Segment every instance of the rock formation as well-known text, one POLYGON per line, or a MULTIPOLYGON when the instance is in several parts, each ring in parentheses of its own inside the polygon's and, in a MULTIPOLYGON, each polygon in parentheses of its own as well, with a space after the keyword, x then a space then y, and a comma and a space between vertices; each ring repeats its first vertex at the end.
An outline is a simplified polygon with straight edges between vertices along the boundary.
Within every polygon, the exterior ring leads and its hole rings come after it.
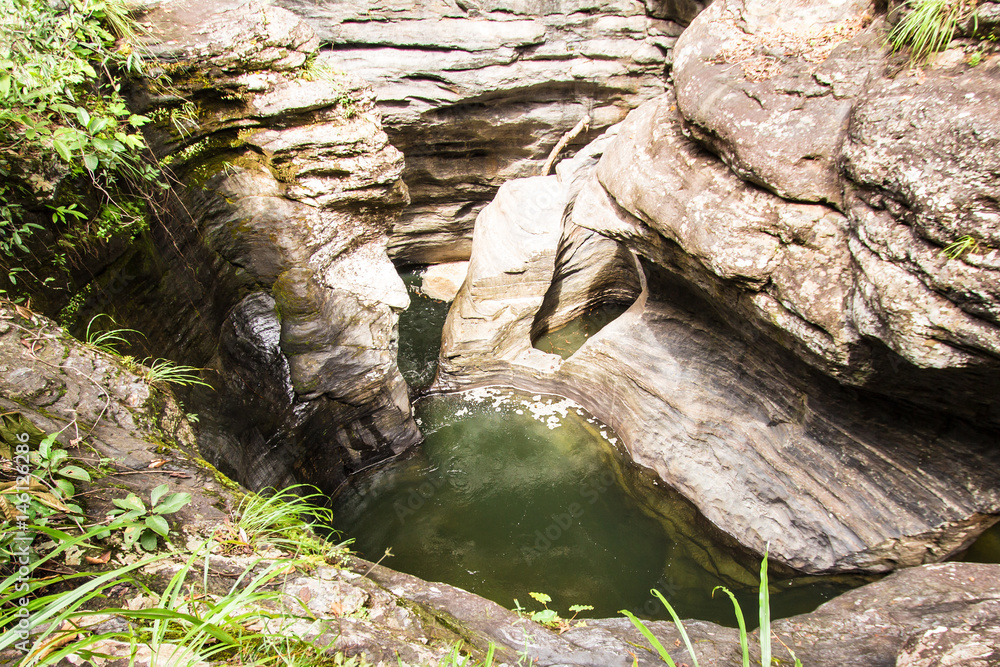
POLYGON ((508 179, 537 174, 551 148, 584 117, 590 115, 590 130, 571 145, 577 148, 623 117, 632 108, 663 91, 675 38, 703 5, 695 1, 663 2, 656 0, 545 1, 501 0, 394 2, 373 7, 370 3, 315 0, 280 0, 280 4, 308 20, 338 67, 372 82, 390 140, 407 156, 404 177, 413 201, 394 227, 389 250, 397 263, 423 263, 468 259, 471 231, 477 213, 508 179))
POLYGON ((508 182, 477 220, 468 279, 453 305, 445 330, 438 387, 449 388, 501 383, 573 397, 617 431, 631 456, 688 497, 712 523, 761 554, 769 543, 772 558, 801 572, 880 571, 943 559, 965 548, 1000 512, 1000 456, 989 433, 929 412, 916 416, 908 406, 846 388, 801 362, 792 351, 828 371, 802 348, 825 349, 820 323, 831 329, 850 317, 851 231, 847 216, 828 206, 788 201, 747 183, 684 134, 674 98, 669 94, 641 106, 614 132, 560 167, 560 175, 508 182), (570 312, 615 283, 626 297, 638 276, 644 291, 630 308, 566 361, 532 348, 532 327, 545 300, 551 310, 570 312), (580 228, 605 240, 601 253, 572 258, 580 228), (798 319, 773 317, 767 330, 753 325, 762 312, 780 312, 781 302, 797 302, 798 319), (632 270, 620 259, 623 247, 637 254, 632 270), (572 267, 605 266, 588 278, 572 267))
MULTIPOLYGON (((647 210, 629 190, 661 169, 669 159, 634 166, 632 174, 616 174, 610 161, 600 179, 619 204, 697 258, 698 280, 742 281, 743 314, 757 326, 838 380, 950 411, 977 423, 1000 424, 996 402, 1000 339, 997 318, 1000 212, 997 206, 1000 107, 994 82, 999 61, 995 54, 976 67, 966 64, 961 47, 936 56, 933 65, 919 72, 904 71, 905 55, 889 58, 883 45, 887 28, 866 3, 805 1, 753 6, 721 1, 699 16, 678 42, 675 52, 675 79, 681 129, 746 180, 789 201, 824 203, 827 209, 825 231, 804 236, 780 222, 758 216, 746 229, 713 226, 711 231, 732 235, 727 246, 759 247, 761 265, 748 272, 728 264, 723 251, 702 248, 689 217, 662 216, 647 210), (969 245, 953 259, 942 250, 965 237, 969 245)), ((648 132, 623 150, 619 162, 666 148, 648 132)), ((787 209, 786 203, 761 192, 753 196, 787 209)))
MULTIPOLYGON (((170 392, 151 386, 117 359, 76 341, 43 317, 0 302, 0 402, 6 415, 19 415, 50 433, 62 430, 58 443, 89 462, 95 453, 104 460, 103 473, 122 471, 81 484, 89 524, 102 520, 113 499, 132 491, 147 499, 152 488, 165 482, 172 492, 190 492, 193 501, 168 516, 174 545, 199 544, 217 532, 239 503, 241 490, 198 458, 190 426, 170 392)), ((522 653, 540 666, 575 665, 597 667, 634 665, 631 653, 642 667, 662 664, 652 652, 635 649, 648 644, 625 618, 591 620, 560 634, 496 604, 447 585, 429 583, 356 558, 347 558, 335 566, 321 564, 298 570, 291 568, 281 578, 284 597, 297 600, 293 610, 309 610, 288 632, 324 648, 325 655, 364 655, 369 663, 384 665, 437 665, 461 639, 465 650, 483 654, 493 642, 498 660, 514 665, 522 653)), ((951 563, 910 568, 839 597, 811 613, 773 622, 773 630, 805 664, 817 667, 963 664, 974 667, 995 664, 1000 611, 1000 565, 951 563)), ((703 666, 739 664, 738 630, 691 620, 685 624, 703 666)), ((266 554, 240 556, 220 548, 211 556, 211 571, 192 570, 192 587, 196 589, 207 575, 214 590, 226 591, 247 564, 263 565, 277 554, 269 544, 266 554)), ((653 621, 648 625, 678 663, 688 660, 673 624, 653 621)), ((142 601, 139 588, 122 581, 99 599, 101 606, 133 606, 142 601)), ((91 647, 126 659, 132 647, 128 641, 106 640, 91 647)), ((163 550, 154 570, 173 572, 186 558, 163 550)), ((16 664, 23 656, 9 647, 0 653, 0 663, 16 664)), ((167 579, 153 576, 148 585, 159 591, 167 579)), ((750 636, 752 658, 758 660, 756 632, 750 636)), ((775 640, 775 657, 788 657, 775 640)), ((146 665, 141 651, 134 664, 146 665)), ((91 629, 101 617, 89 616, 91 629)))
POLYGON ((204 400, 225 406, 221 413, 205 410, 201 444, 206 456, 252 488, 306 480, 332 490, 345 474, 398 452, 420 439, 410 413, 406 386, 395 364, 397 312, 408 305, 408 296, 384 250, 394 217, 409 199, 400 177, 404 161, 382 130, 370 91, 354 78, 336 73, 315 58, 318 41, 311 28, 290 12, 263 2, 202 4, 181 0, 160 4, 143 15, 152 58, 146 78, 130 92, 136 107, 156 121, 148 135, 151 145, 178 181, 149 245, 137 247, 117 264, 117 294, 95 293, 85 311, 96 302, 113 309, 119 322, 146 332, 148 349, 200 366, 211 366, 216 393, 194 392, 186 398, 193 411, 204 400))

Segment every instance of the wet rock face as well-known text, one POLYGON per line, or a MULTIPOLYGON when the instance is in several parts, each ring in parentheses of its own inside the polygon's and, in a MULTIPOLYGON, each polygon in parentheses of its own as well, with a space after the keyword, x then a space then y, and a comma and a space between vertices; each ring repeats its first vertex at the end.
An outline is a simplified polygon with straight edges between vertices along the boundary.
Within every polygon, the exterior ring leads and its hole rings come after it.
POLYGON ((823 206, 790 203, 746 184, 671 128, 672 99, 666 97, 637 109, 605 146, 598 166, 581 160, 560 165, 560 175, 510 181, 477 220, 470 271, 446 321, 437 386, 446 389, 503 383, 572 397, 618 431, 631 457, 687 496, 712 523, 760 554, 769 543, 772 560, 804 572, 879 571, 943 559, 967 546, 1000 508, 1000 458, 990 434, 847 389, 813 369, 732 314, 757 305, 698 262, 707 258, 734 283, 796 294, 837 267, 847 250, 835 247, 823 256, 823 239, 846 240, 846 217, 823 206), (627 246, 642 254, 642 293, 626 313, 600 331, 566 361, 531 347, 531 330, 546 299, 556 294, 565 309, 614 282, 625 292, 636 273, 605 271, 598 282, 578 267, 602 263, 577 237, 581 230, 604 240, 609 267, 627 246), (787 225, 787 245, 760 229, 767 222, 787 225), (636 136, 657 137, 648 153, 627 151, 636 136), (613 198, 602 182, 635 184, 613 198), (700 244, 694 257, 677 249, 700 244), (797 275, 786 267, 797 260, 802 268, 797 275))
POLYGON ((508 179, 537 174, 551 148, 587 114, 591 128, 569 146, 577 149, 643 101, 663 92, 676 36, 702 5, 696 2, 650 2, 648 7, 638 0, 498 0, 402 2, 385 3, 376 8, 365 2, 329 2, 321 0, 281 0, 280 4, 308 20, 340 68, 372 82, 391 142, 407 156, 404 177, 413 201, 394 226, 389 252, 397 263, 429 263, 468 259, 472 228, 477 213, 508 179))
POLYGON ((112 299, 120 320, 149 333, 149 348, 215 370, 217 393, 194 392, 190 399, 224 404, 224 410, 204 421, 202 447, 209 458, 252 488, 304 480, 332 490, 348 472, 397 452, 420 439, 395 360, 397 312, 408 304, 407 294, 384 250, 392 221, 409 199, 400 178, 404 162, 382 129, 371 92, 355 79, 306 62, 314 56, 319 42, 311 28, 292 13, 265 3, 198 3, 181 0, 159 4, 142 17, 151 27, 151 77, 131 92, 137 106, 155 119, 149 142, 178 179, 169 213, 154 233, 155 246, 138 250, 127 262, 135 270, 123 292, 112 299))
POLYGON ((891 59, 883 47, 886 28, 881 18, 872 19, 867 3, 802 0, 791 3, 716 3, 696 18, 674 49, 678 111, 666 132, 650 127, 630 146, 622 146, 621 163, 637 154, 651 157, 628 175, 616 175, 611 160, 602 182, 619 204, 670 239, 697 260, 689 274, 709 272, 733 286, 730 257, 740 251, 706 246, 702 238, 719 232, 690 214, 679 218, 661 215, 629 192, 650 176, 677 169, 678 159, 656 155, 683 133, 744 179, 782 197, 772 200, 782 210, 793 210, 788 201, 826 203, 832 227, 806 239, 802 234, 811 224, 788 236, 789 226, 774 220, 758 224, 757 233, 723 231, 733 241, 762 243, 775 264, 763 271, 771 282, 761 289, 758 275, 745 282, 746 270, 736 276, 742 313, 771 336, 838 380, 952 412, 979 423, 1000 424, 996 397, 1000 344, 997 316, 998 254, 997 162, 1000 122, 995 82, 1000 59, 991 55, 976 67, 968 66, 960 49, 943 53, 919 77, 903 69, 904 55, 891 59), (963 238, 966 245, 950 258, 941 251, 963 238))

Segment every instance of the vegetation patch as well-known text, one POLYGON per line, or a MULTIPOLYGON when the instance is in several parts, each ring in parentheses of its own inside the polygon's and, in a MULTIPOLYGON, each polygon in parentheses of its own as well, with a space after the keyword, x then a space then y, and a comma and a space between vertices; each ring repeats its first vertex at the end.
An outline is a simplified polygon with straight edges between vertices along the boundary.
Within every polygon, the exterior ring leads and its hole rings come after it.
POLYGON ((63 268, 80 248, 118 236, 133 237, 146 228, 146 202, 154 190, 167 187, 150 157, 140 128, 151 119, 130 112, 121 93, 121 77, 141 75, 142 61, 137 50, 136 27, 127 14, 124 0, 68 0, 60 3, 43 0, 10 0, 0 4, 0 121, 0 261, 8 268, 9 285, 0 287, 5 292, 19 287, 17 275, 33 277, 22 261, 29 252, 29 240, 43 230, 51 231, 53 262, 63 268))
POLYGON ((955 35, 958 26, 971 18, 975 21, 976 0, 906 0, 904 17, 895 26, 890 34, 889 39, 894 51, 908 49, 910 53, 910 63, 915 66, 927 60, 935 53, 947 48, 955 35))

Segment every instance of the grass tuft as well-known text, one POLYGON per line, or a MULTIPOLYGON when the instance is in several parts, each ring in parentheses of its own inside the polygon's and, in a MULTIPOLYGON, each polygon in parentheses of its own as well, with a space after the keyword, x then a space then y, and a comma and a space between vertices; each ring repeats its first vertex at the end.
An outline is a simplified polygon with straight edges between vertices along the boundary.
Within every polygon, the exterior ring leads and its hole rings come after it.
MULTIPOLYGON (((772 635, 770 627, 770 607, 767 568, 768 554, 766 550, 760 568, 759 606, 761 666, 768 667, 772 664, 772 649, 771 645, 772 635)), ((642 621, 626 610, 619 611, 627 617, 657 652, 664 663, 671 667, 677 666, 662 644, 642 621)), ((743 659, 743 667, 749 667, 750 663, 748 638, 744 616, 736 598, 727 588, 720 586, 712 590, 723 590, 730 598, 733 603, 740 631, 740 643, 743 659)), ((691 642, 681 621, 673 608, 656 589, 650 591, 658 597, 671 616, 679 632, 694 666, 699 667, 691 642)), ((781 642, 793 659, 795 667, 802 667, 802 664, 790 647, 781 642)))
POLYGON ((975 12, 975 0, 908 0, 907 4, 909 11, 893 29, 889 37, 894 51, 910 48, 911 65, 916 65, 928 59, 934 53, 946 48, 954 36, 957 25, 975 12))

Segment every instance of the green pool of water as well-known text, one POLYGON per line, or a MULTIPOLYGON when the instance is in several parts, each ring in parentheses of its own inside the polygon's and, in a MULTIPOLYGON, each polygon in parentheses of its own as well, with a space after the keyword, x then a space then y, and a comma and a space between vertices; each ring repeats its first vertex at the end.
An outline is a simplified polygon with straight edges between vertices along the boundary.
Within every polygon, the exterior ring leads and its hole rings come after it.
MULTIPOLYGON (((648 473, 624 462, 615 447, 615 434, 571 401, 549 396, 527 396, 509 390, 489 389, 458 394, 431 396, 418 401, 415 411, 427 441, 410 455, 352 482, 335 500, 335 527, 357 540, 354 548, 373 561, 390 549, 392 554, 382 564, 429 580, 450 583, 512 608, 517 600, 528 609, 540 608, 528 594, 536 590, 554 598, 549 606, 567 616, 570 604, 593 604, 592 617, 611 617, 624 607, 644 617, 667 618, 666 612, 649 591, 657 587, 683 616, 736 624, 729 600, 711 598, 712 587, 725 584, 737 593, 750 621, 756 616, 757 562, 741 562, 717 541, 689 503, 655 483, 648 473)), ((776 618, 810 610, 858 581, 812 580, 807 583, 775 581, 772 609, 776 618)))
POLYGON ((968 562, 991 563, 1000 563, 1000 523, 997 523, 989 529, 984 532, 969 549, 959 559, 968 562))
POLYGON ((403 377, 411 388, 416 389, 429 385, 435 376, 442 331, 450 303, 428 297, 419 291, 421 283, 421 268, 399 272, 410 296, 410 307, 399 315, 399 346, 397 362, 403 377))
POLYGON ((625 304, 610 303, 592 308, 582 314, 561 328, 539 336, 533 343, 534 348, 553 354, 557 354, 565 360, 574 353, 592 336, 627 310, 629 306, 625 304))

